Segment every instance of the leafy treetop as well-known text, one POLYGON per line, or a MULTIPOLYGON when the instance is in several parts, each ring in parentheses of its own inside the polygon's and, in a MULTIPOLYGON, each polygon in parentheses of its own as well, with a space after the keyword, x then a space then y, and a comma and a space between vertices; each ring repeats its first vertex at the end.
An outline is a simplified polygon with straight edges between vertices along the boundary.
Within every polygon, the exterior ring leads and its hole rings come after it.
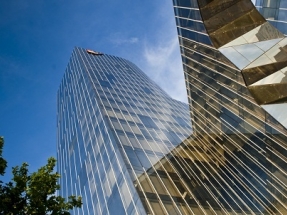
MULTIPOLYGON (((28 168, 29 164, 25 163, 19 166, 12 168, 13 179, 7 183, 0 181, 0 215, 30 215, 34 214, 41 215, 70 215, 69 211, 75 207, 80 208, 82 204, 81 197, 69 196, 67 202, 63 197, 56 195, 57 190, 59 190, 60 186, 57 182, 60 176, 54 169, 56 164, 56 159, 51 157, 48 160, 47 164, 33 173, 29 173, 28 168)), ((3 137, 0 137, 0 175, 4 176, 7 165, 7 161, 2 156, 4 141, 3 137)))

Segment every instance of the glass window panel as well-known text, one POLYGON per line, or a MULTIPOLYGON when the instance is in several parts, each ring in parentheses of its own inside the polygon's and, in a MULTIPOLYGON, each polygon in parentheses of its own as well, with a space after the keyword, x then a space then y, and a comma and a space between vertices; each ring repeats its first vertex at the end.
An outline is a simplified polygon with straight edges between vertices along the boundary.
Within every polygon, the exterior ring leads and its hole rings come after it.
POLYGON ((150 180, 151 180, 153 185, 157 191, 159 193, 157 194, 167 195, 167 191, 166 190, 163 186, 160 181, 157 177, 157 176, 150 175, 150 180))
POLYGON ((112 198, 109 198, 108 201, 108 209, 110 214, 125 214, 125 211, 121 197, 118 190, 117 186, 114 186, 112 193, 112 198))
POLYGON ((135 153, 136 151, 137 156, 139 159, 143 167, 148 168, 152 167, 151 166, 151 164, 144 152, 136 150, 135 153))
POLYGON ((164 207, 165 205, 166 209, 169 213, 170 214, 176 215, 180 215, 180 213, 177 209, 173 204, 168 202, 164 202, 164 207))
POLYGON ((123 145, 130 146, 130 142, 129 141, 124 133, 118 133, 120 139, 120 143, 123 145))
POLYGON ((188 19, 201 20, 201 16, 199 10, 197 10, 186 8, 179 8, 175 7, 176 15, 176 16, 190 18, 188 19))
POLYGON ((280 3, 280 8, 287 8, 287 1, 283 0, 281 0, 280 3))
POLYGON ((247 66, 250 62, 249 60, 248 60, 244 57, 232 47, 227 47, 229 48, 223 48, 219 50, 233 63, 240 69, 242 69, 247 66))
POLYGON ((193 8, 198 8, 197 1, 185 0, 174 0, 174 4, 178 6, 193 8))
POLYGON ((144 192, 155 193, 151 186, 150 185, 147 179, 145 179, 140 182, 144 192))
POLYGON ((123 182, 120 186, 119 185, 120 189, 124 203, 125 203, 125 207, 128 208, 128 207, 131 203, 132 202, 132 198, 129 192, 129 190, 126 183, 125 182, 124 180, 123 182))
POLYGON ((153 211, 154 211, 155 214, 166 214, 165 211, 164 212, 159 202, 155 201, 150 201, 151 206, 153 211))
POLYGON ((132 149, 129 149, 125 148, 125 150, 127 154, 129 160, 133 166, 141 167, 142 166, 138 158, 132 149))

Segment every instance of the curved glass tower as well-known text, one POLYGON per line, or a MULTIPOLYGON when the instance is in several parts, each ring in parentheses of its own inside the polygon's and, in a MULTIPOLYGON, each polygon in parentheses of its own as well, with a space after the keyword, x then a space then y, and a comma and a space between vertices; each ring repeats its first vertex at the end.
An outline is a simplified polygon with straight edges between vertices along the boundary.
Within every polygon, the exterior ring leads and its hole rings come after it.
MULTIPOLYGON (((75 209, 72 214, 112 214, 145 214, 150 210, 156 213, 163 204, 163 200, 154 198, 155 193, 144 192, 147 185, 138 178, 161 159, 191 134, 188 105, 171 98, 132 63, 125 59, 75 47, 58 92, 58 114, 57 118, 58 136, 58 170, 61 176, 60 182, 61 186, 60 195, 67 197, 73 194, 82 196, 83 202, 82 209, 75 209)), ((163 186, 162 179, 155 176, 150 177, 158 186, 163 186)), ((168 201, 167 207, 163 207, 164 212, 174 210, 172 201, 168 201)))

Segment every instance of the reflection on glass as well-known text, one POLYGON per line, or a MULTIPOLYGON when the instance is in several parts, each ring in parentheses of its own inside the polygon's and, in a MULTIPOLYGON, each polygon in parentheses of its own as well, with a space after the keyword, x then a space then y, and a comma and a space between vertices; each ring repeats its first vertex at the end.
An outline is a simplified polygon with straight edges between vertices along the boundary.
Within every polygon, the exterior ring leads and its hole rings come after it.
MULTIPOLYGON (((286 47, 284 35, 277 30, 256 11, 253 6, 248 9, 250 0, 246 1, 198 1, 202 18, 211 41, 213 45, 207 46, 196 38, 179 31, 180 43, 189 100, 190 104, 193 133, 190 137, 172 151, 148 172, 165 175, 175 184, 162 182, 177 189, 181 194, 181 198, 173 197, 169 204, 176 205, 181 213, 193 214, 287 214, 286 186, 287 182, 286 174, 287 146, 286 117, 282 108, 286 101, 285 69, 287 65, 286 47), (232 4, 238 11, 233 14, 227 14, 232 4), (244 3, 248 4, 243 8, 234 6, 244 3), (227 63, 230 60, 234 65, 227 63), (264 103, 275 103, 266 105, 264 103)), ((263 0, 255 5, 268 2, 263 0)), ((273 5, 281 1, 269 2, 273 5)))
MULTIPOLYGON (((132 63, 124 59, 108 55, 91 55, 81 48, 75 48, 60 87, 58 97, 58 149, 59 171, 62 175, 60 183, 63 189, 60 191, 62 196, 71 195, 71 193, 81 193, 83 200, 83 209, 71 212, 73 214, 146 214, 144 202, 140 200, 141 193, 137 193, 134 180, 157 162, 192 133, 188 105, 171 98, 132 63)), ((157 202, 166 214, 168 206, 163 206, 164 199, 157 202)), ((157 183, 161 183, 161 179, 157 179, 157 183)), ((163 191, 167 189, 163 186, 163 191)))

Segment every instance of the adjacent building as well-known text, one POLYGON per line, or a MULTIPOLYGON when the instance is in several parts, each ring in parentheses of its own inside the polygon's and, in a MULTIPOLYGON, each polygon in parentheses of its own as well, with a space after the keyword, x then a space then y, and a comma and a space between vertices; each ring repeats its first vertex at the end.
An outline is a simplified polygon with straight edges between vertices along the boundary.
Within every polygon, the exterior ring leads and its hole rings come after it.
MULTIPOLYGON (((286 214, 287 205, 286 192, 287 151, 286 96, 286 68, 287 64, 286 40, 285 36, 268 22, 258 12, 250 0, 226 1, 174 0, 174 8, 188 94, 193 131, 193 135, 181 144, 188 148, 187 152, 194 153, 189 157, 190 163, 189 167, 191 174, 182 174, 194 181, 191 193, 198 189, 203 196, 194 195, 193 199, 197 199, 196 203, 202 214, 286 214)), ((267 3, 280 1, 262 1, 267 3)), ((173 150, 171 154, 176 154, 173 150)))

